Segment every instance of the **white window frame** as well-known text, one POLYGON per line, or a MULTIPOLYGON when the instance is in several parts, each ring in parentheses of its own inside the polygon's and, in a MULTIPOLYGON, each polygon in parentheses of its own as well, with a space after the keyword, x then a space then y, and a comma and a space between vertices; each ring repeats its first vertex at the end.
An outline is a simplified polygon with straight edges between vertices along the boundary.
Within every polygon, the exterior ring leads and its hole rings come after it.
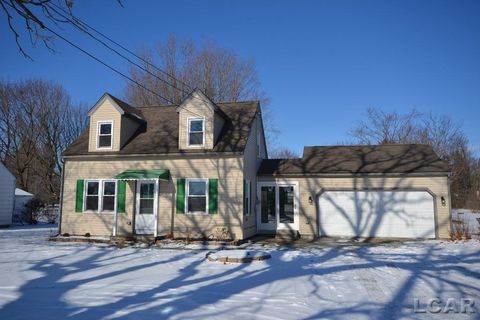
POLYGON ((117 207, 118 185, 117 180, 111 179, 89 179, 84 181, 85 188, 84 189, 83 202, 83 206, 82 211, 85 213, 99 213, 112 214, 116 212, 117 207), (98 199, 98 210, 86 210, 86 206, 88 187, 89 182, 99 182, 98 199), (104 183, 106 182, 114 182, 115 184, 114 208, 114 210, 103 210, 103 199, 104 183))
POLYGON ((247 179, 245 181, 245 185, 244 204, 244 214, 247 215, 251 215, 252 212, 251 207, 251 181, 247 179), (245 205, 246 200, 248 197, 248 205, 245 205))
MULTIPOLYGON (((186 179, 186 183, 185 202, 185 208, 186 208, 185 212, 186 214, 197 215, 208 215, 209 195, 209 179, 203 178, 188 178, 190 179, 186 179), (205 184, 205 193, 206 200, 205 211, 190 211, 188 207, 188 198, 190 197, 189 186, 189 182, 204 182, 205 184)), ((200 196, 194 195, 191 197, 202 197, 204 196, 200 196)))
POLYGON ((113 213, 116 211, 117 199, 117 180, 101 180, 101 190, 102 190, 100 203, 101 205, 100 212, 105 212, 105 213, 109 212, 113 213), (115 188, 115 192, 113 196, 114 199, 114 206, 113 210, 104 210, 103 207, 104 204, 103 201, 104 196, 111 197, 113 197, 110 195, 104 195, 104 184, 107 182, 113 182, 115 185, 114 190, 115 188))
MULTIPOLYGON (((96 146, 98 150, 111 150, 113 147, 113 143, 114 127, 113 120, 106 120, 104 121, 98 121, 97 123, 96 142, 96 146), (111 135, 110 133, 111 138, 110 143, 110 147, 100 147, 99 144, 100 139, 99 138, 101 134, 100 133, 100 128, 102 124, 110 124, 111 126, 111 135)), ((106 136, 105 134, 102 136, 106 136)))
POLYGON ((205 129, 205 121, 206 123, 205 117, 189 117, 187 120, 187 146, 191 148, 201 148, 205 146, 205 134, 206 136, 205 129), (190 133, 200 133, 200 131, 194 131, 192 132, 190 131, 191 125, 190 125, 192 121, 198 121, 201 120, 202 122, 202 129, 201 133, 203 134, 202 144, 193 144, 195 145, 190 144, 190 133))

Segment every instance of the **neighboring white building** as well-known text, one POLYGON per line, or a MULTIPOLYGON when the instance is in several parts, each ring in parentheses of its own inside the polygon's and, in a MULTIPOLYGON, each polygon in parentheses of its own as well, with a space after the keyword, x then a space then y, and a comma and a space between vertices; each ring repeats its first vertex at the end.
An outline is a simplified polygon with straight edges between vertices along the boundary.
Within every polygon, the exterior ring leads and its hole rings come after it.
POLYGON ((15 191, 15 201, 14 210, 15 214, 21 214, 22 212, 25 208, 26 203, 34 197, 34 195, 28 192, 18 188, 16 188, 15 191))
POLYGON ((15 187, 15 178, 1 162, 0 165, 0 227, 10 226, 12 222, 12 215, 14 207, 15 187))

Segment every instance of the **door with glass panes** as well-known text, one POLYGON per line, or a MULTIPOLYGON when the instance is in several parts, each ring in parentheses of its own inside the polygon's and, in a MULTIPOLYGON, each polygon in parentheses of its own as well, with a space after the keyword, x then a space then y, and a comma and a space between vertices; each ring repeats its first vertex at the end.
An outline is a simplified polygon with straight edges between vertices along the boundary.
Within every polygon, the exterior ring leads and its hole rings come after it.
POLYGON ((156 223, 158 208, 158 180, 137 180, 136 197, 135 229, 135 234, 155 234, 156 223))
POLYGON ((270 231, 279 229, 298 230, 298 215, 297 211, 298 195, 298 183, 260 182, 257 187, 257 196, 260 201, 259 201, 257 218, 258 220, 258 230, 270 230, 270 231))

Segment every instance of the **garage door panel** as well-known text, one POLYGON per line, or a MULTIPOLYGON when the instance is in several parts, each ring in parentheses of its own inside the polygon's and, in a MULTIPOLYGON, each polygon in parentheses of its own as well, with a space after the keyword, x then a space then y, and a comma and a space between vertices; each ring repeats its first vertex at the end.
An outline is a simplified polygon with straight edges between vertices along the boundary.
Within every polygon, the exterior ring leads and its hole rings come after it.
POLYGON ((426 238, 435 238, 434 207, 433 198, 427 191, 326 191, 320 196, 319 207, 320 235, 334 236, 387 237, 426 238))

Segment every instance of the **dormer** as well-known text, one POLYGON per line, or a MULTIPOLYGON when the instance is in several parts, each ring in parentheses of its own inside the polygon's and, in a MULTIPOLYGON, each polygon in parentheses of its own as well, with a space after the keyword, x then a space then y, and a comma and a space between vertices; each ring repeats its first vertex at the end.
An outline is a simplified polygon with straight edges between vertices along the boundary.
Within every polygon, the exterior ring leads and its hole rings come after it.
POLYGON ((107 93, 106 92, 88 113, 90 123, 89 128, 89 141, 88 152, 108 152, 119 151, 127 142, 137 130, 144 121, 139 110, 131 106, 119 99, 107 93))
POLYGON ((215 103, 214 103, 198 89, 195 89, 180 105, 177 109, 179 116, 179 150, 209 150, 213 149, 223 127, 225 121, 225 117, 222 112, 215 103))

